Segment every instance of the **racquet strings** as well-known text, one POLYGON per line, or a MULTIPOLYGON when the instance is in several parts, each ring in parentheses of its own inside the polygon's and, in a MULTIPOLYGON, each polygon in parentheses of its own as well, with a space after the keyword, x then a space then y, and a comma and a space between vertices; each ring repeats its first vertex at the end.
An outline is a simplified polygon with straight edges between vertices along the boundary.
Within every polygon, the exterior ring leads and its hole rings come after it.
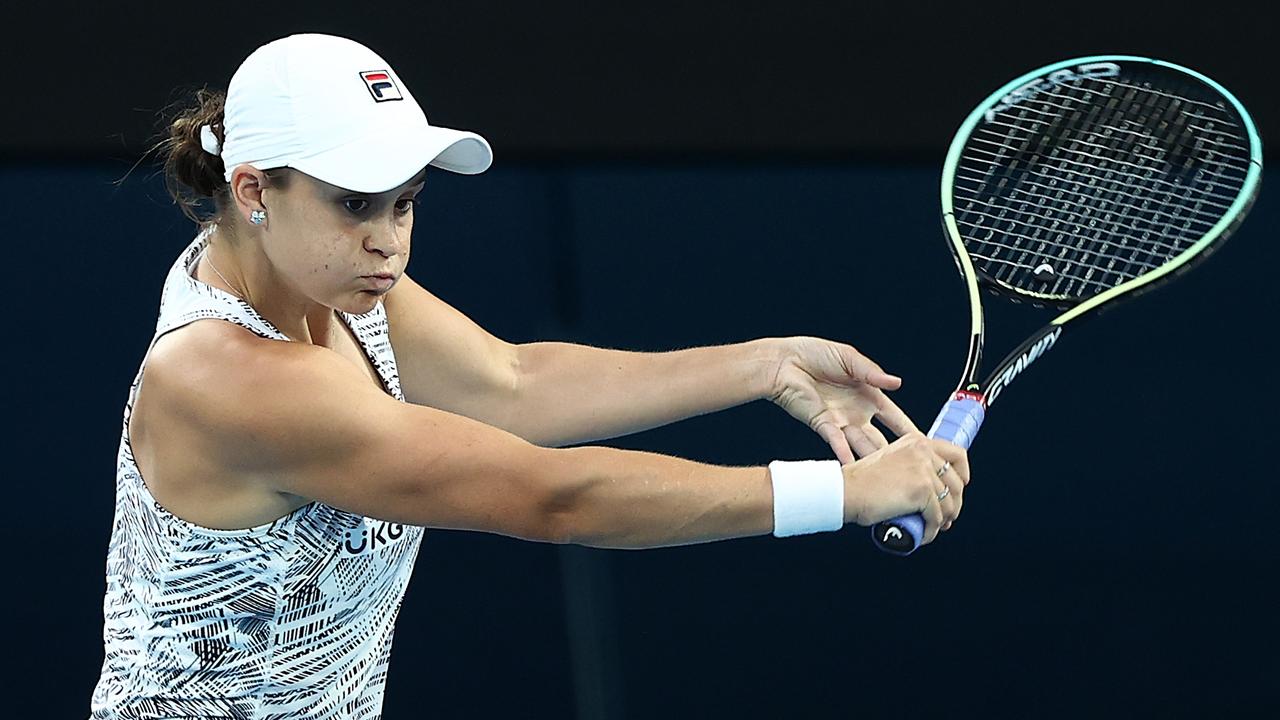
POLYGON ((1038 93, 979 122, 963 150, 956 172, 953 200, 956 222, 976 269, 996 283, 1050 302, 1071 305, 1160 267, 1187 251, 1225 215, 1243 188, 1251 161, 1245 123, 1220 95, 1208 87, 1170 72, 1126 72, 1111 78, 1078 78, 1038 93))

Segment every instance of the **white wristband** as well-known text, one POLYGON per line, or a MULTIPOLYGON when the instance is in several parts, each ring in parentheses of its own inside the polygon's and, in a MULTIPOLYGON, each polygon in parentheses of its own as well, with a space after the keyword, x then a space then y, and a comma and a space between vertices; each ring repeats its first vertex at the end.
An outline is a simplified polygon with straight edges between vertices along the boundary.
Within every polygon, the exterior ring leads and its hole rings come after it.
POLYGON ((820 532, 841 530, 844 523, 844 477, 838 460, 811 461, 774 461, 769 464, 773 491, 774 536, 781 537, 820 532))

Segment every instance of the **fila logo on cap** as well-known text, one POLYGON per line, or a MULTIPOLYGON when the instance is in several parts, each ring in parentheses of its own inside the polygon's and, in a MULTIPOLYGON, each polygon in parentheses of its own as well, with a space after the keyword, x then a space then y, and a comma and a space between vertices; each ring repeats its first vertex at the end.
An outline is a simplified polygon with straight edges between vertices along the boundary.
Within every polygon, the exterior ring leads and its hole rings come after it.
POLYGON ((387 71, 383 70, 363 71, 359 73, 376 102, 382 102, 403 99, 399 89, 387 71))

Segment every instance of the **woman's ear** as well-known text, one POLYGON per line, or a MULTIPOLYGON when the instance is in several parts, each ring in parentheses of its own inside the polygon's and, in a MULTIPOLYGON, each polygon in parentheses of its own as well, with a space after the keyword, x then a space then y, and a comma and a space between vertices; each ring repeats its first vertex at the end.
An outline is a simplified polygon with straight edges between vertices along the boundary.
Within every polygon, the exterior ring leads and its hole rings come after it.
POLYGON ((263 202, 263 191, 268 185, 268 178, 264 172, 247 164, 243 164, 236 167, 233 172, 230 183, 230 194, 236 209, 237 213, 246 224, 261 224, 253 221, 254 211, 258 212, 260 217, 265 217, 266 208, 263 202))

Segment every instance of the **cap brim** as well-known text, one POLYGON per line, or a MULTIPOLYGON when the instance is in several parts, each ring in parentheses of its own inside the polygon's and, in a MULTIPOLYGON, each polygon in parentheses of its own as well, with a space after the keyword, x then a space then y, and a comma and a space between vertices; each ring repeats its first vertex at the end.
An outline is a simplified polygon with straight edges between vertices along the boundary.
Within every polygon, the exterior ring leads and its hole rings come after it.
POLYGON ((354 143, 349 143, 329 151, 291 162, 290 166, 322 181, 354 192, 379 193, 395 189, 409 180, 429 164, 459 174, 483 173, 492 164, 492 152, 488 143, 479 135, 469 132, 433 126, 420 126, 414 128, 373 134, 354 143))

